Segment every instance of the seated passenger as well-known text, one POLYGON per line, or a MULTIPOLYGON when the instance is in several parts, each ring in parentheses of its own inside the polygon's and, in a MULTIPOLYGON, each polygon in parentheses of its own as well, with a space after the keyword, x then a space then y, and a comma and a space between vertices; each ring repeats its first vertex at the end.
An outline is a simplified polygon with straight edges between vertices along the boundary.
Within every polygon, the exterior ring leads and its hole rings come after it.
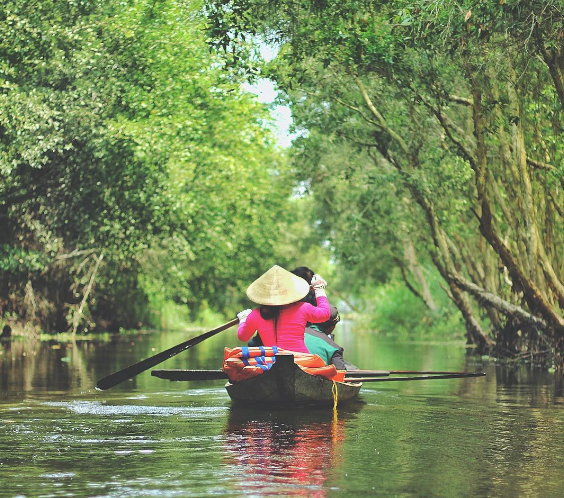
POLYGON ((305 331, 305 343, 311 354, 317 354, 324 360, 326 364, 334 364, 337 369, 342 370, 347 369, 343 356, 344 349, 333 341, 332 334, 336 324, 340 321, 340 317, 336 307, 330 305, 331 311, 330 319, 325 322, 318 324, 310 324, 305 331))
MULTIPOLYGON (((308 323, 305 332, 306 332, 305 339, 306 346, 312 354, 317 354, 328 364, 334 364, 336 368, 341 370, 346 369, 348 364, 344 361, 343 354, 344 349, 333 341, 333 334, 336 325, 340 320, 340 316, 336 307, 331 306, 331 315, 329 320, 320 324, 314 324, 308 323)), ((297 267, 292 272, 310 283, 315 272, 307 267, 297 267)), ((315 305, 316 301, 314 293, 310 292, 302 300, 315 305)), ((352 367, 357 368, 352 365, 349 366, 352 367)))

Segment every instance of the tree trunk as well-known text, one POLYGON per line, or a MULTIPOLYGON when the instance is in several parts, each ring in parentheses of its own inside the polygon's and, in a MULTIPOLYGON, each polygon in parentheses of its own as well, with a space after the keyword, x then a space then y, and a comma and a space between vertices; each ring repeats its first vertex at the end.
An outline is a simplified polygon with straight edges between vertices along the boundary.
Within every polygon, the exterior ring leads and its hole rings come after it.
MULTIPOLYGON (((485 137, 485 119, 482 108, 482 92, 474 74, 479 74, 471 65, 467 64, 468 77, 472 85, 474 130, 477 144, 475 166, 476 184, 481 211, 479 215, 480 225, 480 231, 499 256, 509 271, 514 284, 518 283, 523 290, 527 303, 532 311, 540 313, 543 318, 554 325, 559 333, 564 333, 564 319, 556 313, 528 272, 507 246, 503 243, 494 226, 493 214, 486 183, 487 173, 487 159, 485 137)), ((515 140, 520 141, 520 136, 515 140)))
POLYGON ((558 96, 563 110, 564 108, 564 72, 562 66, 562 62, 564 59, 564 50, 560 48, 549 52, 544 43, 540 29, 536 25, 535 30, 537 45, 544 61, 547 66, 555 87, 558 96))
POLYGON ((437 253, 433 255, 433 260, 440 273, 448 284, 454 302, 461 312, 464 318, 467 330, 475 344, 483 351, 494 346, 494 342, 484 331, 475 317, 467 295, 449 278, 449 274, 454 274, 456 269, 448 246, 446 237, 441 227, 432 202, 432 197, 427 188, 410 182, 410 177, 415 170, 420 170, 416 153, 411 152, 406 142, 389 126, 384 117, 378 110, 372 101, 364 85, 359 78, 355 78, 367 107, 374 116, 379 127, 401 151, 401 157, 397 158, 391 154, 389 143, 377 143, 378 150, 395 168, 403 174, 406 182, 406 186, 415 200, 424 211, 437 253))
POLYGON ((418 262, 414 247, 411 239, 406 239, 404 247, 404 259, 407 261, 409 269, 415 280, 419 286, 419 290, 418 293, 428 309, 432 311, 437 311, 437 306, 434 300, 428 284, 422 270, 421 266, 418 262))

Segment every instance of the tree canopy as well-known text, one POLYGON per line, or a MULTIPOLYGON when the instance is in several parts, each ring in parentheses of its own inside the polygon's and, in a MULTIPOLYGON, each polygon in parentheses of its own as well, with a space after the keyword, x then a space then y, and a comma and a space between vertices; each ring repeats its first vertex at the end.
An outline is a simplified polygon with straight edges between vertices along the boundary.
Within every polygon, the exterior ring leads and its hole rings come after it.
POLYGON ((561 41, 564 27, 561 1, 449 2, 356 0, 341 2, 309 1, 301 2, 232 0, 211 3, 210 32, 217 46, 234 48, 249 35, 280 45, 278 57, 266 67, 267 74, 285 89, 298 127, 308 131, 296 143, 294 160, 306 165, 302 173, 327 221, 323 226, 342 261, 355 262, 360 275, 381 278, 389 260, 402 275, 410 289, 431 307, 423 268, 432 265, 443 279, 445 289, 464 319, 469 340, 482 350, 511 355, 526 349, 530 354, 562 354, 564 347, 564 270, 562 266, 563 201, 562 130, 564 60, 561 41))
POLYGON ((224 312, 241 306, 241 280, 260 273, 270 263, 287 261, 276 246, 291 211, 285 156, 277 146, 269 125, 268 110, 240 88, 243 81, 236 71, 224 71, 226 58, 210 50, 206 42, 201 3, 190 0, 109 2, 96 0, 29 2, 14 0, 0 6, 0 233, 0 303, 2 311, 37 320, 47 330, 61 330, 89 323, 111 328, 136 326, 138 322, 163 326, 155 299, 176 303, 195 314, 202 305, 224 312))
POLYGON ((504 0, 499 2, 376 0, 325 1, 219 0, 116 1, 86 0, 45 1, 38 4, 14 0, 0 6, 0 311, 34 320, 49 330, 128 327, 141 323, 166 326, 163 311, 169 305, 192 316, 209 309, 233 312, 242 304, 242 288, 271 264, 306 264, 328 246, 342 274, 341 296, 354 305, 359 295, 400 280, 431 316, 444 317, 445 295, 464 322, 468 342, 499 355, 531 354, 564 361, 563 187, 564 19, 560 0, 504 0), (266 109, 240 85, 259 76, 275 80, 301 134, 287 153, 276 146, 266 109), (258 55, 262 43, 277 47, 277 57, 266 63, 258 55))

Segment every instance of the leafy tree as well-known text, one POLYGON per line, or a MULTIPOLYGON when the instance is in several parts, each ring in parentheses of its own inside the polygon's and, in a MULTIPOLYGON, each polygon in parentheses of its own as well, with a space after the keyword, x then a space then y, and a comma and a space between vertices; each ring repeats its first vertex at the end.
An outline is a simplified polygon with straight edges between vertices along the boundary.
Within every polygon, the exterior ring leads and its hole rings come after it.
POLYGON ((207 48, 200 2, 190 0, 148 1, 65 0, 34 3, 12 0, 0 6, 0 232, 0 305, 3 313, 13 312, 50 330, 77 329, 81 323, 110 328, 135 326, 139 322, 162 325, 152 293, 159 293, 161 300, 188 307, 194 317, 203 302, 220 311, 241 301, 240 283, 278 259, 277 242, 284 230, 291 187, 285 180, 285 160, 268 128, 268 111, 242 90, 240 76, 223 70, 225 60, 207 48))
MULTIPOLYGON (((525 350, 543 355, 555 348, 559 364, 564 352, 564 292, 561 259, 563 213, 560 191, 564 181, 561 165, 562 59, 560 39, 563 25, 560 1, 459 2, 387 2, 378 0, 281 2, 232 0, 228 2, 212 2, 210 30, 219 46, 233 46, 250 33, 281 45, 279 56, 267 71, 287 93, 299 126, 309 131, 299 146, 297 158, 313 157, 312 166, 305 172, 320 203, 329 205, 330 190, 349 199, 330 211, 328 226, 351 219, 351 229, 334 233, 337 247, 353 247, 358 217, 364 218, 365 240, 372 234, 395 255, 396 267, 413 270, 412 246, 424 261, 431 261, 445 282, 449 296, 464 318, 469 340, 502 356, 525 350), (324 172, 327 158, 334 158, 345 142, 353 154, 324 172), (381 202, 376 211, 374 198, 381 202), (342 193, 348 186, 353 193, 342 193)), ((422 284, 413 272, 407 274, 414 290, 423 297, 422 284)), ((366 262, 361 245, 351 254, 366 262)))

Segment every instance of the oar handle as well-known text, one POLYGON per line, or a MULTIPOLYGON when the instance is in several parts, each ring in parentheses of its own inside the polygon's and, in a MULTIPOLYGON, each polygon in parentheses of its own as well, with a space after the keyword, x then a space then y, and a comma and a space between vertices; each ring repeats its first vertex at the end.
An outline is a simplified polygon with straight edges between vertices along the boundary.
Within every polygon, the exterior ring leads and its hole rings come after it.
POLYGON ((229 328, 239 323, 239 319, 236 318, 214 329, 170 348, 158 354, 143 360, 124 369, 114 373, 98 381, 96 386, 98 389, 105 390, 133 377, 174 356, 213 336, 220 332, 229 328))

